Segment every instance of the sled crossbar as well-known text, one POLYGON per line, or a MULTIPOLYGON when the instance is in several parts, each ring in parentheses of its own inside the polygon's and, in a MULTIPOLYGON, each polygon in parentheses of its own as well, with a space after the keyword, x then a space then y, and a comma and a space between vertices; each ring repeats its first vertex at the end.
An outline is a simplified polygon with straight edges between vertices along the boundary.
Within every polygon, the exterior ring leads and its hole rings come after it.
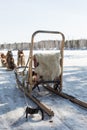
POLYGON ((44 80, 40 81, 39 80, 38 84, 44 84, 51 83, 55 83, 60 84, 60 81, 59 80, 55 81, 54 80, 50 81, 52 80, 48 81, 42 81, 44 80))

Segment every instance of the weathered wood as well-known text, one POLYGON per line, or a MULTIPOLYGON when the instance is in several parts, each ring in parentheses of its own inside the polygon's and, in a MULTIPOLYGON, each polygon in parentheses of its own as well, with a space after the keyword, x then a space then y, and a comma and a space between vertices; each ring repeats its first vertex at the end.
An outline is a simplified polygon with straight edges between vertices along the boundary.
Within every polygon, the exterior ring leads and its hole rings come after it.
POLYGON ((54 93, 60 96, 69 100, 74 103, 79 105, 85 108, 87 108, 87 103, 80 100, 76 98, 75 97, 62 92, 58 92, 58 91, 53 89, 52 87, 48 86, 44 86, 45 88, 54 93))

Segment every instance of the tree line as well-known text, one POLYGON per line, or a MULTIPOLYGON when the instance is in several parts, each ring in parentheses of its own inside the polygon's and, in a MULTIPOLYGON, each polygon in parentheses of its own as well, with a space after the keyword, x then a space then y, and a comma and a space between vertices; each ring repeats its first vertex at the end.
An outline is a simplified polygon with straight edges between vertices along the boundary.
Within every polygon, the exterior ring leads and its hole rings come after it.
MULTIPOLYGON (((47 40, 43 41, 35 42, 34 46, 34 50, 45 49, 49 50, 54 49, 60 49, 60 41, 56 40, 47 40)), ((64 45, 64 49, 87 49, 87 40, 83 39, 79 39, 81 40, 66 40, 64 45)), ((9 50, 19 50, 17 49, 29 50, 31 45, 30 43, 24 42, 22 43, 10 43, 0 44, 0 50, 6 49, 9 50)))

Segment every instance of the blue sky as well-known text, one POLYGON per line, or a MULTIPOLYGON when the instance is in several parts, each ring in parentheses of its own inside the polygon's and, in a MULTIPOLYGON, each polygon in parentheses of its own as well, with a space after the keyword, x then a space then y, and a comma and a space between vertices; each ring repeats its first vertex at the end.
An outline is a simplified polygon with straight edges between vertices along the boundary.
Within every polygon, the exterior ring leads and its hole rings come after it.
POLYGON ((32 33, 37 30, 49 30, 60 31, 64 33, 66 39, 77 39, 86 38, 87 40, 87 0, 0 0, 0 43, 5 43, 24 42, 30 42, 32 33))

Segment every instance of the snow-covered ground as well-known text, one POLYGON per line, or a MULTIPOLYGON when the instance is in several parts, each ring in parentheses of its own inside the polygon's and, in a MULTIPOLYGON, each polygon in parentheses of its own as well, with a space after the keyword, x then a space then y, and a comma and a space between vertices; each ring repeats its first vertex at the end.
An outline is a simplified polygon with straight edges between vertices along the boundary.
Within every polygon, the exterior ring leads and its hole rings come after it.
MULTIPOLYGON (((45 97, 43 93, 39 93, 41 101, 45 103, 50 108, 54 111, 54 116, 49 118, 46 114, 43 121, 41 118, 40 114, 32 115, 34 116, 29 116, 28 121, 26 121, 25 114, 24 114, 26 106, 26 102, 31 106, 36 106, 30 99, 24 96, 23 92, 20 91, 17 87, 16 81, 15 78, 14 71, 8 71, 4 68, 0 67, 0 130, 48 130, 87 130, 87 110, 82 108, 75 104, 74 104, 67 100, 55 95, 48 92, 45 93, 45 97)), ((87 50, 65 50, 64 53, 64 64, 63 83, 63 91, 76 97, 82 100, 83 101, 87 102, 87 50)), ((14 50, 13 54, 16 61, 17 54, 14 50)), ((26 57, 28 57, 28 51, 23 52, 25 53, 26 57)))

